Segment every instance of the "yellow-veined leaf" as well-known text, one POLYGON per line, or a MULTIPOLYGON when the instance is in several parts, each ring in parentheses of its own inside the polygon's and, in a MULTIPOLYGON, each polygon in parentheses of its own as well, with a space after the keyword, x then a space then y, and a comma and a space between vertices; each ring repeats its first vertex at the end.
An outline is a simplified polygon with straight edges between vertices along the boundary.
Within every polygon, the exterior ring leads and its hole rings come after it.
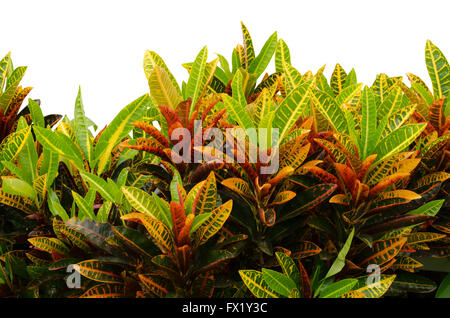
POLYGON ((407 244, 418 244, 442 239, 443 238, 447 236, 444 234, 429 232, 415 232, 408 235, 407 240, 407 244))
POLYGON ((138 276, 141 282, 148 291, 152 293, 161 298, 163 298, 167 295, 168 291, 167 287, 159 277, 155 276, 156 277, 150 276, 146 276, 139 274, 138 276))
POLYGON ((195 233, 195 241, 197 246, 204 244, 207 240, 217 233, 222 227, 228 218, 231 212, 233 204, 233 200, 230 200, 215 209, 211 212, 211 216, 201 225, 195 233))
POLYGON ((156 53, 152 51, 147 50, 145 53, 143 63, 144 71, 147 78, 148 79, 149 78, 152 71, 155 66, 159 66, 161 67, 165 70, 169 77, 173 85, 176 89, 179 96, 183 95, 182 94, 180 89, 175 78, 169 70, 167 66, 161 57, 156 53))
POLYGON ((428 174, 420 178, 415 185, 416 188, 419 188, 425 185, 427 185, 439 182, 443 182, 450 178, 450 174, 442 171, 438 172, 434 173, 428 174))
POLYGON ((333 72, 330 79, 330 85, 335 95, 339 95, 339 93, 341 93, 344 88, 344 86, 347 75, 345 71, 341 66, 339 63, 337 63, 333 72))
POLYGON ((67 240, 68 240, 74 245, 78 247, 88 253, 91 249, 87 242, 86 237, 81 233, 69 227, 67 227, 65 223, 54 218, 53 221, 53 229, 57 228, 62 237, 63 237, 67 240))
POLYGON ((309 103, 309 98, 310 94, 309 89, 313 87, 315 82, 313 79, 310 83, 301 84, 290 93, 281 103, 275 110, 274 117, 272 122, 273 128, 278 128, 279 132, 278 139, 280 143, 288 134, 290 130, 309 103))
POLYGON ((279 38, 275 54, 275 67, 277 72, 285 71, 284 70, 284 65, 290 65, 291 63, 290 52, 288 47, 284 40, 280 39, 279 38))
POLYGON ((288 256, 284 253, 280 252, 276 252, 276 258, 282 269, 284 274, 295 282, 297 286, 301 286, 302 283, 301 274, 294 261, 288 256))
POLYGON ((349 291, 350 290, 358 283, 358 280, 349 278, 350 279, 344 279, 334 283, 324 288, 320 293, 320 298, 338 298, 349 291))
POLYGON ((299 143, 295 143, 292 148, 282 147, 286 149, 281 152, 280 157, 279 169, 282 169, 288 166, 292 167, 292 168, 296 169, 303 163, 307 156, 309 152, 311 145, 310 143, 304 146, 299 143))
POLYGON ((91 288, 81 295, 80 298, 115 298, 124 297, 124 285, 122 284, 100 284, 91 288))
POLYGON ((406 243, 407 239, 406 237, 396 237, 385 240, 379 241, 374 242, 372 248, 366 248, 367 256, 368 257, 364 257, 359 263, 360 267, 366 264, 376 264, 381 265, 389 261, 395 257, 400 251, 404 244, 406 243))
POLYGON ((254 195, 253 194, 250 186, 245 180, 238 178, 229 178, 222 181, 222 185, 223 185, 233 191, 243 196, 248 199, 252 200, 254 195))
POLYGON ((169 227, 173 225, 169 214, 164 213, 164 209, 159 209, 159 208, 151 195, 144 191, 135 187, 122 186, 122 191, 125 197, 132 207, 136 210, 150 217, 161 221, 169 227))
POLYGON ((192 211, 194 215, 198 215, 204 213, 209 213, 213 211, 216 206, 217 195, 217 191, 215 174, 213 170, 202 185, 197 194, 193 202, 192 211))
POLYGON ((280 205, 285 203, 287 202, 296 196, 296 193, 292 191, 285 191, 281 192, 278 192, 274 199, 273 200, 269 205, 270 206, 280 205))
POLYGON ((390 287, 394 280, 396 276, 396 275, 385 276, 383 275, 380 280, 381 281, 376 281, 370 284, 366 285, 365 282, 363 283, 365 286, 358 289, 350 292, 349 295, 351 297, 364 295, 365 296, 361 298, 379 298, 385 294, 390 287))
POLYGON ((68 255, 69 251, 68 247, 60 240, 56 238, 42 237, 37 237, 35 238, 31 238, 27 240, 31 243, 31 244, 39 249, 49 253, 56 252, 63 255, 68 255))
POLYGON ((275 291, 271 289, 265 281, 262 273, 254 270, 240 270, 239 273, 244 283, 254 296, 258 298, 279 298, 279 295, 275 291))
POLYGON ((319 254, 322 250, 319 246, 312 242, 306 241, 300 241, 298 245, 298 249, 294 250, 292 256, 292 258, 296 259, 300 259, 308 257, 319 254))
POLYGON ((145 94, 122 109, 116 117, 112 121, 103 132, 95 146, 95 161, 97 164, 97 174, 100 175, 105 171, 110 160, 111 153, 117 143, 131 131, 133 127, 131 123, 140 119, 144 111, 150 104, 150 98, 148 94, 145 94))
POLYGON ((174 252, 174 240, 173 235, 170 229, 162 222, 142 213, 129 213, 129 214, 122 216, 121 219, 126 220, 138 221, 142 223, 147 230, 150 235, 158 244, 162 248, 163 252, 174 252))
POLYGON ((434 95, 435 99, 439 99, 443 97, 448 97, 448 92, 450 89, 450 66, 445 57, 438 47, 433 44, 430 40, 427 40, 425 50, 425 58, 428 72, 432 82, 433 90, 434 95))
POLYGON ((77 264, 79 268, 79 273, 83 276, 90 279, 98 282, 107 283, 115 283, 122 282, 122 278, 116 273, 112 272, 113 268, 110 264, 94 259, 83 261, 77 264))
POLYGON ((311 98, 315 106, 319 111, 327 120, 336 132, 341 133, 347 133, 348 129, 347 127, 347 123, 344 111, 335 103, 331 96, 324 92, 317 90, 311 90, 311 98))
POLYGON ((0 146, 0 162, 5 161, 13 161, 19 154, 21 152, 27 141, 31 131, 31 127, 28 127, 17 131, 11 134, 5 139, 3 141, 0 146))
POLYGON ((156 65, 153 69, 149 76, 148 81, 151 96, 157 105, 165 105, 171 107, 173 110, 180 103, 182 99, 177 90, 166 71, 160 66, 156 65))
POLYGON ((390 267, 393 269, 400 269, 405 270, 410 272, 414 272, 416 268, 422 267, 424 265, 423 264, 416 260, 410 257, 406 256, 400 256, 396 258, 395 263, 390 267))
POLYGON ((249 32, 245 25, 241 22, 241 27, 243 36, 244 44, 244 68, 247 68, 252 62, 255 58, 255 52, 252 40, 249 32))
POLYGON ((383 200, 393 198, 400 198, 410 200, 415 200, 421 198, 421 196, 413 191, 401 189, 399 190, 395 190, 382 193, 372 202, 374 203, 383 200))
POLYGON ((377 144, 373 152, 377 154, 376 162, 377 162, 396 154, 405 149, 416 139, 425 128, 427 124, 409 124, 401 127, 394 131, 388 135, 377 144))
POLYGON ((198 54, 192 66, 187 84, 186 85, 186 95, 192 99, 191 109, 190 110, 189 115, 191 115, 198 100, 205 88, 206 83, 204 83, 203 79, 206 71, 207 59, 208 51, 205 45, 198 54))

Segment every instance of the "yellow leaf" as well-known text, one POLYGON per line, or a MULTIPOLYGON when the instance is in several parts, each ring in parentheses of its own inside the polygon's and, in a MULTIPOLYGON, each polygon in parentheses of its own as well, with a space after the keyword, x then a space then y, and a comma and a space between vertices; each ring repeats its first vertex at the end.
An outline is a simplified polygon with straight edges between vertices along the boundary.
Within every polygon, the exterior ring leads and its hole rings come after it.
POLYGON ((284 192, 278 192, 274 199, 269 205, 270 206, 280 205, 285 203, 292 199, 296 196, 296 193, 292 191, 282 191, 284 192))
POLYGON ((222 181, 222 184, 226 187, 239 194, 247 198, 248 199, 253 200, 254 195, 251 191, 250 185, 244 180, 240 178, 229 178, 222 181))

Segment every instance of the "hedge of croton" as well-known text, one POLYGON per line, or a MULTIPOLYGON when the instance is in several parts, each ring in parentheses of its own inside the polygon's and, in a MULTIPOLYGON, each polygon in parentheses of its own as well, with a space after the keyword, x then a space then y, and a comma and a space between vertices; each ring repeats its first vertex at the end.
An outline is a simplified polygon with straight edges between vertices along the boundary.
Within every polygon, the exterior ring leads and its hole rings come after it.
POLYGON ((189 74, 187 82, 177 81, 161 57, 151 50, 145 53, 143 67, 150 91, 129 104, 103 129, 86 117, 80 90, 76 99, 73 115, 45 114, 38 100, 28 99, 27 107, 21 107, 31 89, 19 86, 26 67, 14 67, 9 53, 0 62, 0 169, 1 174, 0 207, 0 297, 287 297, 302 298, 449 297, 450 215, 450 129, 450 66, 442 52, 429 40, 425 46, 425 65, 429 74, 428 85, 416 75, 407 73, 405 77, 379 74, 370 86, 358 82, 355 70, 345 70, 337 63, 330 78, 323 75, 324 67, 301 74, 291 63, 288 45, 274 32, 257 53, 248 29, 242 24, 243 42, 235 47, 229 60, 218 54, 211 59, 205 45, 193 62, 182 64, 189 74), (275 72, 268 66, 274 58, 275 72))

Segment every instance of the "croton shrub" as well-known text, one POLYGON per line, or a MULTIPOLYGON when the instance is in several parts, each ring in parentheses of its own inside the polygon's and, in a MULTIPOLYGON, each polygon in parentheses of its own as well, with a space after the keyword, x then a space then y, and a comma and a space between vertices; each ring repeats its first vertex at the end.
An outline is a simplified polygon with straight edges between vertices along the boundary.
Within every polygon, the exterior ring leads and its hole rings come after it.
POLYGON ((429 40, 425 47, 425 62, 430 84, 411 73, 404 77, 379 74, 370 86, 359 83, 354 69, 347 71, 337 63, 329 79, 324 74, 324 68, 302 73, 292 65, 288 45, 274 32, 257 53, 248 29, 242 24, 243 43, 233 48, 230 60, 219 54, 209 59, 206 45, 192 62, 183 64, 189 75, 186 83, 177 81, 161 57, 151 50, 145 53, 143 66, 150 91, 129 104, 102 130, 86 117, 80 90, 76 98, 73 116, 43 115, 39 100, 32 100, 20 111, 30 89, 19 86, 26 67, 14 67, 9 53, 0 61, 0 297, 272 297, 319 298, 434 297, 449 297, 450 247, 450 173, 450 66, 442 52, 429 40), (276 71, 267 70, 273 58, 276 71))

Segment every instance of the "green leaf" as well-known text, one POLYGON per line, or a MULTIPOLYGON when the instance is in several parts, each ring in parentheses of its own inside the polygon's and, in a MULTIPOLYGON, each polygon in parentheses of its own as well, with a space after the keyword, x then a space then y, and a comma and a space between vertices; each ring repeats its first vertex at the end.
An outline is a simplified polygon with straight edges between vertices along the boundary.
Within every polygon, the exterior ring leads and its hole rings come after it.
POLYGON ((154 201, 162 214, 167 215, 163 218, 169 220, 169 227, 172 227, 172 219, 170 210, 169 205, 167 202, 154 193, 152 193, 152 197, 154 200, 154 201))
POLYGON ((286 94, 289 94, 297 87, 305 82, 300 73, 296 68, 289 64, 283 64, 284 82, 285 86, 286 94))
POLYGON ((225 223, 231 213, 233 202, 234 201, 230 200, 215 209, 211 212, 211 216, 199 227, 195 234, 195 240, 197 247, 205 243, 220 230, 225 223))
POLYGON ((9 52, 0 62, 0 93, 3 92, 3 89, 6 83, 8 71, 12 66, 12 61, 10 56, 11 54, 11 52, 9 52))
POLYGON ((239 102, 240 106, 244 109, 247 105, 247 104, 245 96, 243 89, 243 76, 241 70, 242 69, 239 69, 234 76, 232 83, 232 97, 239 102))
POLYGON ((230 115, 232 119, 236 121, 240 127, 244 129, 245 130, 249 128, 253 128, 254 126, 253 122, 243 106, 235 99, 225 94, 221 94, 222 100, 230 115))
POLYGON ((19 178, 20 179, 25 180, 26 178, 26 177, 21 169, 13 163, 9 161, 4 161, 0 163, 13 174, 19 178))
POLYGON ((76 139, 78 144, 83 152, 85 157, 89 163, 91 163, 92 157, 93 147, 88 128, 88 124, 86 120, 81 94, 81 86, 79 89, 76 100, 75 104, 74 113, 74 127, 76 139))
POLYGON ((336 258, 330 268, 325 277, 325 279, 334 275, 335 275, 340 272, 345 265, 345 259, 348 252, 350 248, 353 238, 355 232, 355 228, 353 228, 348 237, 344 245, 340 251, 339 252, 336 258))
POLYGON ((31 118, 35 126, 36 125, 41 127, 45 127, 45 120, 40 106, 38 103, 31 99, 29 99, 28 102, 28 110, 29 108, 31 118))
POLYGON ((172 225, 170 216, 162 212, 158 207, 154 199, 151 195, 140 189, 134 187, 122 186, 122 191, 125 197, 130 204, 134 209, 160 221, 164 222, 167 226, 171 227, 172 225))
POLYGON ((109 214, 113 205, 114 204, 110 201, 104 201, 97 213, 96 219, 100 222, 108 222, 108 220, 109 214))
POLYGON ((403 272, 399 272, 396 277, 392 284, 392 288, 414 293, 428 293, 432 292, 437 289, 436 283, 432 280, 426 277, 413 273, 403 272))
POLYGON ((427 40, 425 50, 425 57, 427 69, 432 82, 433 90, 434 95, 435 99, 439 99, 443 97, 447 97, 450 89, 450 66, 444 55, 437 46, 436 46, 429 40, 427 40))
POLYGON ((264 72, 273 56, 275 52, 277 44, 277 32, 274 32, 268 39, 261 50, 257 57, 251 63, 248 68, 248 72, 254 74, 258 77, 264 72))
POLYGON ((419 83, 415 82, 417 83, 412 82, 414 83, 411 83, 411 88, 419 94, 425 101, 427 105, 431 105, 434 101, 434 98, 429 90, 425 87, 419 83))
POLYGON ((357 83, 357 76, 355 71, 353 67, 352 69, 348 74, 346 80, 345 79, 344 90, 348 87, 357 83))
POLYGON ((443 281, 441 283, 436 293, 435 297, 438 298, 450 298, 450 274, 447 274, 443 281))
POLYGON ((93 205, 90 205, 88 201, 77 193, 73 191, 72 190, 72 194, 74 201, 78 207, 79 211, 78 213, 78 217, 83 221, 85 217, 92 220, 96 220, 96 217, 93 210, 93 205))
POLYGON ((128 227, 122 226, 117 226, 112 228, 117 239, 126 246, 136 252, 142 255, 150 258, 154 255, 157 255, 160 251, 149 238, 147 238, 145 234, 137 230, 134 230, 128 227))
POLYGON ((439 211, 443 205, 445 200, 434 200, 429 202, 414 210, 407 213, 407 215, 421 215, 436 216, 439 211))
POLYGON ((255 270, 239 270, 239 274, 244 283, 254 296, 258 298, 279 298, 279 295, 271 288, 269 286, 265 281, 262 273, 255 270))
POLYGON ((341 108, 343 107, 346 102, 348 104, 351 103, 354 98, 360 94, 361 94, 361 89, 363 85, 364 84, 357 84, 357 83, 345 87, 339 94, 335 99, 335 104, 341 108))
POLYGON ((36 170, 38 160, 38 156, 36 148, 33 137, 31 133, 27 138, 24 146, 22 150, 19 154, 19 163, 21 167, 23 173, 25 177, 24 181, 26 181, 31 184, 32 184, 37 177, 37 168, 36 170))
POLYGON ((269 269, 263 268, 262 273, 264 280, 271 289, 283 296, 288 297, 293 289, 297 287, 294 281, 286 276, 278 272, 269 269))
POLYGON ((306 107, 310 101, 309 100, 309 89, 313 84, 314 80, 310 83, 305 83, 299 86, 292 91, 282 102, 276 109, 272 123, 273 128, 279 128, 279 142, 281 142, 288 134, 291 128, 295 123, 306 107))
POLYGON ((366 85, 363 90, 362 97, 362 109, 361 132, 361 141, 362 159, 366 159, 370 152, 374 147, 377 141, 376 138, 377 111, 376 107, 375 98, 373 94, 371 89, 366 85))
POLYGON ((285 71, 284 70, 284 65, 288 64, 289 66, 291 63, 290 52, 288 47, 286 43, 281 39, 279 39, 275 54, 275 67, 277 72, 285 71))
POLYGON ((384 138, 393 131, 402 126, 410 117, 415 111, 416 109, 416 105, 410 105, 403 107, 392 114, 387 122, 385 127, 384 130, 378 129, 378 132, 376 136, 376 138, 380 138, 378 134, 379 133, 381 133, 381 137, 384 138))
POLYGON ((212 214, 213 213, 203 213, 199 215, 197 215, 195 216, 193 221, 192 222, 190 231, 190 235, 191 235, 196 232, 196 230, 206 222, 206 220, 210 218, 212 214))
POLYGON ((427 124, 423 123, 424 124, 411 124, 405 125, 399 128, 390 134, 380 141, 378 143, 373 151, 373 153, 377 154, 376 162, 380 161, 402 151, 412 143, 420 134, 425 128, 427 124))
POLYGON ((78 169, 83 169, 84 167, 81 154, 79 150, 70 138, 63 134, 57 131, 53 131, 49 128, 44 128, 36 126, 34 130, 36 137, 43 147, 68 159, 72 161, 78 169))
POLYGON ((205 45, 198 54, 192 66, 186 88, 186 96, 192 98, 191 108, 189 115, 191 115, 197 102, 203 91, 205 87, 203 87, 204 82, 203 80, 206 70, 207 59, 208 51, 205 45))
POLYGON ((277 260, 281 267, 283 271, 283 273, 293 281, 294 281, 297 287, 300 291, 302 288, 302 281, 301 274, 294 261, 290 257, 285 254, 280 252, 275 252, 277 260))
POLYGON ((17 67, 9 77, 8 77, 5 91, 0 96, 0 109, 1 109, 5 112, 3 113, 8 113, 9 109, 7 108, 10 106, 20 82, 23 77, 25 72, 27 68, 25 67, 17 67))
POLYGON ((320 297, 323 298, 338 298, 350 290, 358 283, 358 279, 343 279, 328 286, 323 289, 320 293, 320 297))
POLYGON ((61 205, 59 200, 56 194, 53 190, 49 189, 48 193, 47 200, 48 205, 51 212, 54 216, 59 216, 65 222, 69 220, 69 216, 65 210, 61 205))
POLYGON ((16 178, 6 177, 2 177, 2 191, 3 191, 9 194, 16 195, 25 196, 32 199, 36 201, 37 200, 37 196, 36 192, 31 185, 26 182, 16 178))
POLYGON ((347 123, 344 112, 334 101, 327 93, 315 89, 311 91, 311 97, 314 105, 319 111, 328 121, 335 131, 341 133, 347 133, 347 123))
POLYGON ((220 64, 227 78, 227 82, 223 84, 228 84, 228 81, 232 78, 232 74, 230 70, 229 64, 225 57, 219 54, 215 54, 218 56, 220 64))
POLYGON ((144 111, 151 103, 149 95, 145 94, 122 109, 101 135, 95 147, 95 162, 98 164, 97 169, 97 174, 100 175, 106 170, 108 162, 110 161, 110 156, 113 149, 119 141, 127 135, 133 128, 131 123, 140 119, 144 111))
POLYGON ((115 191, 111 191, 111 187, 109 187, 107 182, 101 178, 91 173, 83 171, 79 171, 85 182, 87 182, 90 186, 91 188, 99 192, 100 195, 105 199, 112 202, 118 203, 120 202, 116 202, 117 192, 120 190, 117 188, 113 190, 115 191))
POLYGON ((396 277, 396 275, 381 275, 380 281, 376 281, 370 284, 367 284, 367 277, 365 277, 358 279, 358 284, 355 290, 358 294, 363 295, 363 298, 380 298, 389 289, 396 277))
POLYGON ((252 63, 252 62, 255 58, 255 53, 253 43, 249 32, 245 25, 241 22, 241 27, 243 35, 244 41, 244 47, 245 57, 246 67, 252 63))
POLYGON ((43 158, 42 163, 39 170, 41 176, 42 175, 47 174, 47 184, 49 188, 53 183, 58 174, 59 160, 59 155, 46 148, 44 149, 43 150, 43 158))
POLYGON ((178 188, 179 187, 183 188, 183 181, 181 176, 178 170, 172 167, 173 175, 172 179, 169 186, 171 195, 171 201, 173 201, 179 203, 181 202, 179 195, 178 188))

